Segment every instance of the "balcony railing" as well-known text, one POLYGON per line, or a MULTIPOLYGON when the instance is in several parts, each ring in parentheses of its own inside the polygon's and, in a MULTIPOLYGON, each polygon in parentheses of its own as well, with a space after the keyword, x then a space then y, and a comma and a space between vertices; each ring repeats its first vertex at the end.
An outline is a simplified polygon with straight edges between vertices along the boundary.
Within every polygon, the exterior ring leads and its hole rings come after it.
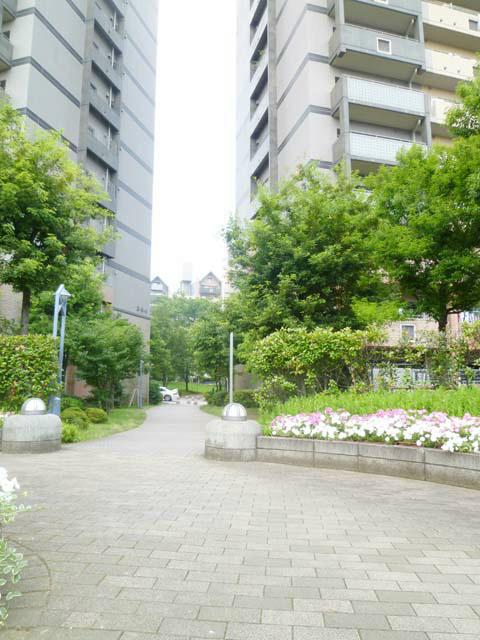
POLYGON ((430 105, 430 114, 432 121, 437 123, 444 124, 446 120, 446 116, 451 109, 456 106, 454 102, 445 99, 434 97, 432 97, 430 105))
POLYGON ((426 66, 425 75, 427 76, 426 81, 433 86, 453 90, 458 82, 472 79, 477 62, 476 57, 469 58, 463 57, 457 54, 426 48, 425 53, 426 66))
MULTIPOLYGON (((394 12, 399 12, 413 14, 419 14, 421 7, 421 0, 390 0, 387 2, 382 2, 378 0, 344 0, 345 5, 358 5, 360 11, 364 11, 366 6, 371 6, 379 11, 390 10, 394 12)), ((335 6, 335 0, 328 0, 328 12, 331 13, 335 6)))
POLYGON ((267 10, 267 0, 254 0, 250 2, 250 25, 255 26, 260 20, 262 16, 263 12, 267 10))
POLYGON ((122 50, 123 46, 123 35, 114 27, 113 18, 108 16, 95 4, 94 11, 94 20, 101 31, 117 49, 122 50))
POLYGON ((114 85, 117 90, 120 90, 122 85, 122 76, 121 78, 122 65, 118 60, 112 64, 112 60, 99 49, 93 46, 92 60, 95 65, 108 80, 114 85))
POLYGON ((108 140, 102 140, 93 133, 90 130, 87 135, 87 148, 96 156, 112 169, 116 171, 118 170, 118 147, 116 143, 112 141, 108 142, 108 140))
POLYGON ((460 8, 450 4, 428 1, 430 2, 423 2, 423 20, 425 24, 425 34, 428 39, 437 42, 443 42, 448 45, 456 46, 474 51, 480 49, 480 36, 479 13, 460 8))
POLYGON ((17 9, 18 0, 3 0, 3 11, 4 15, 3 18, 4 22, 14 19, 16 15, 17 9))
POLYGON ((377 74, 402 79, 410 79, 412 72, 415 68, 423 68, 425 60, 423 44, 416 40, 350 24, 344 24, 337 27, 329 43, 329 52, 332 63, 336 66, 371 73, 374 68, 377 74))
POLYGON ((13 47, 9 40, 4 35, 0 33, 0 71, 6 70, 11 67, 13 47))
POLYGON ((250 96, 254 97, 253 96, 258 94, 260 85, 267 81, 268 75, 268 56, 266 52, 258 62, 255 68, 252 72, 250 86, 250 96))
POLYGON ((344 96, 350 102, 365 105, 371 105, 376 108, 389 110, 406 112, 420 116, 424 116, 426 111, 425 104, 425 95, 421 92, 390 84, 351 77, 344 77, 337 82, 332 93, 332 107, 334 110, 344 96))
MULTIPOLYGON (((266 35, 268 24, 268 14, 269 13, 265 12, 256 28, 255 33, 251 41, 250 48, 251 57, 256 52, 259 46, 262 39, 267 40, 267 33, 266 35)), ((264 49, 267 45, 265 43, 264 49)))
POLYGON ((375 164, 387 164, 391 165, 397 163, 397 155, 403 149, 407 150, 416 144, 424 145, 420 143, 362 133, 348 132, 338 139, 334 147, 334 162, 340 161, 345 154, 347 150, 351 158, 375 164))
MULTIPOLYGON (((89 100, 92 107, 108 122, 112 125, 112 127, 118 131, 120 128, 120 113, 117 105, 111 106, 106 100, 102 98, 98 91, 91 88, 89 100)), ((115 102, 120 101, 118 96, 117 97, 115 102)))
POLYGON ((261 100, 256 108, 254 113, 251 119, 250 129, 251 133, 255 132, 257 128, 262 122, 266 118, 268 117, 269 97, 268 92, 265 92, 261 100))
POLYGON ((250 168, 250 172, 252 176, 257 176, 260 168, 263 166, 268 159, 269 151, 269 136, 267 135, 263 141, 259 145, 255 152, 251 158, 250 168))

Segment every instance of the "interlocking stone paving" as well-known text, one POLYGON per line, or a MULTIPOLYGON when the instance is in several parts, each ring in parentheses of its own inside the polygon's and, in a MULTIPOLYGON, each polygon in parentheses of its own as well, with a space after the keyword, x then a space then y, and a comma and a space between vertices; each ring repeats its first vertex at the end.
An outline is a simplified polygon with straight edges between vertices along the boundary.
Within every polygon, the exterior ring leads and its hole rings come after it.
POLYGON ((471 490, 394 478, 262 463, 228 463, 208 461, 202 457, 204 427, 209 417, 194 406, 180 405, 153 408, 144 427, 103 440, 64 447, 61 452, 32 456, 0 456, 0 463, 18 477, 34 510, 19 517, 7 532, 24 550, 30 561, 20 587, 25 595, 14 602, 8 629, 1 634, 2 640, 469 640, 480 638, 480 493, 471 490))

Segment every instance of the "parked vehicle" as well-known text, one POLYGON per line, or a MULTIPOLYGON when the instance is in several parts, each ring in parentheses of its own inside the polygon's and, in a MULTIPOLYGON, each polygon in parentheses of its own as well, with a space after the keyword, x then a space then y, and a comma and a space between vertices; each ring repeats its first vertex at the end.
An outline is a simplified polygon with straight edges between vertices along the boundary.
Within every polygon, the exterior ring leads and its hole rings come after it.
POLYGON ((164 402, 178 402, 180 398, 179 394, 178 389, 173 389, 171 390, 165 387, 161 386, 160 389, 162 396, 164 402))

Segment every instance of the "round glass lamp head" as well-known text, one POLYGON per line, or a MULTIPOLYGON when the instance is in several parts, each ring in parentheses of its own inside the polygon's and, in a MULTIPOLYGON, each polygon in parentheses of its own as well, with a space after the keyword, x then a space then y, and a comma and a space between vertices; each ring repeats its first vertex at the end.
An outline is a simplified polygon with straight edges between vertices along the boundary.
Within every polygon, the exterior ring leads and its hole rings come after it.
POLYGON ((23 404, 21 408, 21 415, 39 415, 47 413, 47 409, 45 404, 42 399, 36 398, 31 398, 26 400, 23 404))
POLYGON ((231 403, 226 405, 223 411, 222 415, 222 419, 228 421, 247 421, 247 412, 245 408, 242 404, 236 403, 231 403))

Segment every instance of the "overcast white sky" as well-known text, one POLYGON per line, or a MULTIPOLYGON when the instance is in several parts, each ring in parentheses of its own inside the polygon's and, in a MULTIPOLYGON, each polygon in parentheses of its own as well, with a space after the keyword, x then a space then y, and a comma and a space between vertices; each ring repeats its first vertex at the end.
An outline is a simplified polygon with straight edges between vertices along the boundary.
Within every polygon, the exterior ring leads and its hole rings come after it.
POLYGON ((220 278, 226 262, 221 230, 234 210, 235 152, 235 60, 236 0, 182 0, 184 2, 159 0, 159 12, 156 111, 157 116, 155 166, 153 199, 152 276, 159 275, 174 292, 178 287, 184 263, 192 263, 194 279, 198 279, 212 269, 220 278))

